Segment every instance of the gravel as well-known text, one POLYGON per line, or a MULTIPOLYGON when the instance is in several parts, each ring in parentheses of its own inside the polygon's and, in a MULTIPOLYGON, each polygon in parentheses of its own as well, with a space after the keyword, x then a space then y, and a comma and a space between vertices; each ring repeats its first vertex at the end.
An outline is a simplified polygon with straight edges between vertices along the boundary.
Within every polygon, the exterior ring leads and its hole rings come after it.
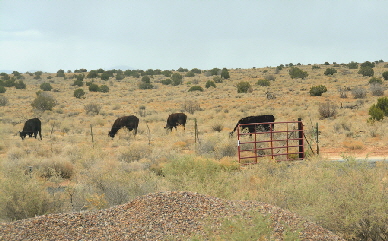
POLYGON ((258 212, 270 215, 273 222, 274 240, 282 240, 282 236, 285 229, 284 223, 293 231, 299 230, 299 239, 304 240, 344 240, 333 233, 288 211, 265 203, 249 201, 230 201, 190 192, 160 192, 139 197, 128 203, 103 210, 77 213, 53 214, 7 223, 0 223, 0 240, 184 240, 193 235, 197 235, 206 239, 205 227, 211 223, 213 228, 219 227, 224 218, 231 217, 238 215, 248 219, 253 212, 258 212))

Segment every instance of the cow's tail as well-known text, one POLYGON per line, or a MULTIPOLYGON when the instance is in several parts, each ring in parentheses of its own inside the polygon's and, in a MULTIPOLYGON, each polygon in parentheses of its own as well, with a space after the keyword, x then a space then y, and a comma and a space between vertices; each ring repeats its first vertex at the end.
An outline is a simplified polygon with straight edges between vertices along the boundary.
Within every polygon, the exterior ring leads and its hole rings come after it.
POLYGON ((233 135, 237 128, 238 128, 239 122, 238 122, 233 130, 234 131, 232 131, 229 133, 230 137, 233 137, 233 135))

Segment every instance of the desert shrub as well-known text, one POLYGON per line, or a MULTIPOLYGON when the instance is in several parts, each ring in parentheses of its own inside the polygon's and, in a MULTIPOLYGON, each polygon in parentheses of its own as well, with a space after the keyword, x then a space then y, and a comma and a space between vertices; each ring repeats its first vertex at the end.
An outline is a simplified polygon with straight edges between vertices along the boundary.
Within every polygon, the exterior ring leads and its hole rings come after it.
POLYGON ((271 74, 272 75, 269 75, 265 76, 265 80, 272 81, 273 81, 277 78, 275 76, 271 74))
POLYGON ((229 71, 225 68, 223 68, 221 72, 221 78, 227 79, 231 78, 230 77, 229 71))
POLYGON ((384 79, 384 80, 388 80, 388 71, 386 71, 382 73, 382 75, 384 79))
POLYGON ((52 87, 50 83, 43 83, 40 85, 40 89, 44 91, 51 91, 52 89, 52 87))
POLYGON ((221 74, 221 69, 218 68, 214 68, 209 71, 210 75, 210 76, 217 75, 221 74))
POLYGON ((84 110, 86 111, 86 114, 94 114, 98 115, 99 114, 102 107, 100 106, 102 105, 96 104, 88 104, 84 106, 84 110))
POLYGON ((56 100, 53 96, 48 93, 42 92, 40 91, 36 93, 37 95, 37 96, 31 104, 31 106, 35 109, 42 111, 50 110, 50 111, 57 105, 57 101, 56 100))
POLYGON ((388 116, 388 97, 382 97, 377 100, 377 102, 376 106, 383 111, 385 116, 388 116))
POLYGON ((373 83, 375 84, 370 84, 370 90, 373 96, 383 96, 384 94, 384 89, 381 84, 377 83, 373 83))
POLYGON ((337 113, 337 106, 335 104, 328 102, 326 103, 324 103, 320 104, 318 110, 321 118, 327 118, 334 117, 337 113))
POLYGON ((98 76, 98 72, 95 70, 91 70, 86 77, 87 78, 97 78, 98 76))
POLYGON ((321 95, 325 92, 327 92, 327 88, 325 86, 321 85, 317 86, 313 86, 311 87, 309 92, 311 96, 323 96, 321 95))
POLYGON ((222 83, 223 81, 223 79, 219 76, 214 76, 213 79, 214 82, 217 83, 222 83))
POLYGON ((340 98, 348 98, 347 93, 348 89, 345 87, 343 88, 339 88, 338 90, 340 94, 340 98))
POLYGON ((199 91, 203 92, 204 91, 202 87, 200 86, 193 86, 189 88, 191 89, 187 90, 190 92, 195 91, 199 91))
POLYGON ((5 87, 0 85, 0 93, 5 93, 6 92, 6 88, 5 87))
POLYGON ((174 73, 174 75, 173 73, 171 77, 172 83, 172 85, 175 86, 182 84, 182 79, 183 79, 182 75, 178 73, 174 73))
MULTIPOLYGON (((5 106, 9 103, 8 98, 4 96, 0 96, 0 106, 5 106)), ((0 88, 1 90, 1 85, 0 88)))
POLYGON ((153 85, 150 83, 145 82, 141 81, 138 85, 139 89, 153 89, 153 85))
POLYGON ((20 171, 9 170, 6 177, 1 181, 0 192, 2 194, 0 197, 0 219, 11 221, 30 218, 52 212, 56 212, 55 208, 59 203, 54 205, 53 200, 47 191, 47 187, 37 178, 33 176, 25 175, 24 172, 20 171))
POLYGON ((60 69, 62 70, 58 70, 57 73, 56 77, 65 77, 65 75, 64 70, 60 69))
POLYGON ((208 88, 212 87, 216 88, 215 82, 210 80, 209 79, 206 83, 205 87, 208 88))
POLYGON ((16 82, 15 83, 15 88, 18 89, 26 89, 26 84, 22 81, 24 80, 20 80, 16 82))
POLYGON ((363 76, 367 76, 372 77, 374 74, 374 70, 370 67, 361 67, 359 71, 358 70, 358 74, 362 74, 363 76))
POLYGON ((92 92, 98 92, 99 90, 99 86, 97 84, 91 83, 89 86, 89 91, 92 92))
POLYGON ((337 70, 333 68, 327 68, 324 73, 324 75, 328 76, 329 75, 333 75, 338 72, 337 71, 337 70))
POLYGON ((373 77, 369 80, 369 84, 374 84, 375 83, 382 84, 383 83, 381 78, 377 77, 373 77))
POLYGON ((236 87, 237 87, 237 92, 240 93, 246 93, 250 92, 249 93, 253 91, 253 90, 249 82, 243 81, 242 81, 238 83, 236 87))
POLYGON ((78 89, 74 90, 74 97, 78 98, 82 98, 85 94, 84 90, 82 89, 78 89))
POLYGON ((165 77, 171 77, 173 73, 171 70, 163 70, 162 73, 165 77))
POLYGON ((194 77, 195 75, 193 72, 189 71, 185 74, 185 77, 194 77))
POLYGON ((213 131, 220 132, 223 130, 223 125, 219 123, 215 123, 217 124, 212 125, 212 127, 211 127, 213 131))
POLYGON ((260 79, 257 81, 257 85, 262 86, 270 86, 270 81, 265 79, 260 79))
POLYGON ((318 65, 312 65, 312 69, 315 70, 313 69, 318 69, 322 68, 318 65))
POLYGON ((171 79, 165 79, 161 80, 161 83, 164 85, 169 85, 173 82, 172 81, 171 79))
POLYGON ((78 79, 74 81, 73 85, 75 86, 79 86, 80 87, 84 85, 82 84, 84 84, 82 80, 78 80, 78 79))
POLYGON ((116 80, 119 81, 124 79, 125 77, 125 75, 121 73, 122 74, 117 74, 115 77, 116 80))
POLYGON ((69 179, 73 176, 74 172, 74 165, 69 161, 49 160, 45 161, 43 161, 38 164, 37 169, 37 174, 41 177, 48 179, 53 177, 58 176, 65 179, 69 179))
POLYGON ((353 98, 358 99, 360 99, 365 98, 367 93, 365 89, 363 88, 357 87, 353 89, 352 88, 351 94, 352 92, 353 98))
POLYGON ((289 71, 289 74, 292 79, 299 78, 303 79, 307 77, 308 75, 308 73, 307 72, 300 69, 296 67, 291 67, 289 71))
POLYGON ((199 111, 201 110, 200 105, 198 101, 194 101, 190 100, 189 101, 185 101, 183 104, 182 108, 187 112, 191 114, 194 114, 195 111, 199 111))
POLYGON ((101 85, 99 88, 99 92, 108 93, 109 91, 109 87, 106 85, 101 85))
POLYGON ((366 61, 359 66, 362 68, 367 67, 374 68, 375 67, 375 63, 374 62, 366 61))
POLYGON ((150 83, 150 77, 146 75, 147 76, 143 76, 141 80, 142 82, 146 83, 150 83))
POLYGON ((350 69, 358 69, 358 63, 353 61, 351 61, 351 62, 347 64, 347 67, 350 69))
POLYGON ((381 121, 384 117, 385 116, 384 111, 379 108, 378 108, 376 104, 373 104, 369 109, 368 113, 370 116, 370 120, 375 121, 381 121))

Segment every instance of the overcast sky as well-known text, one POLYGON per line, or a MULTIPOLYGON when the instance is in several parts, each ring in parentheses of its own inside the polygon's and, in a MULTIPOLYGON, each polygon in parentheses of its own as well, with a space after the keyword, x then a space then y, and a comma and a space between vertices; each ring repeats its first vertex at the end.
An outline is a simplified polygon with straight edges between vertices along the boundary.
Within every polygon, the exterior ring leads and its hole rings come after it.
POLYGON ((382 0, 218 0, 36 0, 0 0, 0 70, 15 70, 21 72, 40 70, 55 73, 60 69, 66 70, 87 69, 159 69, 198 68, 202 69, 223 68, 245 68, 273 66, 290 63, 311 64, 329 62, 345 63, 381 60, 388 61, 388 1, 382 0))

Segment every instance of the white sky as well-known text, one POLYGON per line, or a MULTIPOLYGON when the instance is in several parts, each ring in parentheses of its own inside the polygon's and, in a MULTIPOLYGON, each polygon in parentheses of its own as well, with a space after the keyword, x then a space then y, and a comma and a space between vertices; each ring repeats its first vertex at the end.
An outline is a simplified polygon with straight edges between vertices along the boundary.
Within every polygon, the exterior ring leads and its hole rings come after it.
POLYGON ((354 61, 359 62, 381 60, 388 61, 388 1, 384 0, 220 0, 52 0, 0 0, 0 71, 9 70, 22 72, 38 70, 55 73, 60 69, 73 71, 82 68, 89 70, 101 68, 106 69, 159 69, 198 68, 202 69, 223 68, 245 68, 274 66, 291 63, 311 64, 328 62, 347 63, 354 61))

